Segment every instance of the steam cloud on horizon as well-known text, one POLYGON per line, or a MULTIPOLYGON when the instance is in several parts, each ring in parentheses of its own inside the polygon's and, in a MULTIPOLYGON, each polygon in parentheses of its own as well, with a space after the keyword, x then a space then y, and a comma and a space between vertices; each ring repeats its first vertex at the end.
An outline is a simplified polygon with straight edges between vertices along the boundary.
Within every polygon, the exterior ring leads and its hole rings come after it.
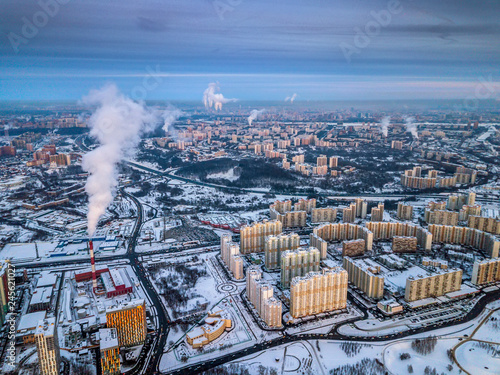
POLYGON ((404 118, 407 131, 411 133, 413 138, 415 139, 419 139, 417 128, 415 123, 414 122, 415 119, 413 117, 409 116, 404 118))
POLYGON ((297 96, 297 95, 295 92, 292 96, 288 96, 285 98, 285 102, 290 101, 292 103, 293 103, 297 96))
POLYGON ((90 237, 94 234, 100 217, 104 214, 106 209, 113 200, 118 182, 117 164, 126 157, 131 157, 140 140, 141 133, 146 131, 156 125, 157 117, 142 104, 135 102, 121 93, 115 85, 108 85, 98 90, 93 90, 82 100, 83 104, 93 107, 97 105, 89 119, 90 135, 98 140, 100 144, 97 148, 85 154, 82 160, 82 168, 89 173, 85 188, 89 198, 88 212, 87 216, 88 222, 88 233, 90 237))
POLYGON ((170 135, 173 139, 177 140, 178 136, 177 129, 173 125, 184 113, 176 107, 170 105, 162 112, 162 117, 164 121, 164 124, 162 128, 165 132, 166 135, 170 135))
POLYGON ((222 93, 219 92, 220 88, 218 82, 213 82, 208 85, 208 88, 204 91, 203 98, 203 102, 207 110, 213 107, 216 110, 222 110, 222 105, 231 102, 235 102, 238 100, 234 98, 225 98, 222 93))
POLYGON ((388 128, 390 124, 390 116, 387 116, 383 118, 380 125, 381 126, 381 130, 382 134, 386 137, 388 136, 388 128))
POLYGON ((266 111, 265 109, 258 110, 254 109, 255 110, 252 110, 249 117, 248 118, 248 122, 251 127, 253 120, 257 119, 260 115, 266 111))

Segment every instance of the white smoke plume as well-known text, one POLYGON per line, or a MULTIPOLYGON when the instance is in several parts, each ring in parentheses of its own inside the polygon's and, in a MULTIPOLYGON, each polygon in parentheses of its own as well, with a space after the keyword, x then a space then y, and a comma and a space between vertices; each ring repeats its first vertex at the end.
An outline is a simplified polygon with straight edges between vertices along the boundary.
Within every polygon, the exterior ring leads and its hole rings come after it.
POLYGON ((170 105, 163 111, 162 116, 164 123, 162 129, 174 139, 178 138, 177 133, 178 135, 177 129, 173 125, 183 114, 183 112, 177 108, 171 105, 170 105))
POLYGON ((388 136, 388 128, 390 124, 390 118, 391 117, 387 116, 383 118, 380 125, 381 126, 381 130, 382 134, 386 137, 388 136))
POLYGON ((251 127, 253 120, 257 119, 260 115, 266 111, 267 110, 264 109, 260 110, 252 110, 249 117, 248 118, 248 122, 251 127))
POLYGON ((405 117, 405 124, 407 131, 411 133, 414 139, 418 139, 419 138, 416 124, 414 122, 415 119, 412 117, 405 117))
POLYGON ((220 88, 218 82, 214 82, 209 84, 207 89, 204 91, 203 98, 203 103, 207 109, 214 107, 215 110, 222 110, 222 104, 224 104, 237 101, 237 99, 232 98, 225 98, 222 93, 219 92, 220 88))
POLYGON ((93 90, 81 101, 88 106, 96 107, 89 119, 90 135, 98 140, 100 144, 97 148, 85 154, 82 160, 82 168, 89 173, 85 188, 89 197, 88 214, 88 233, 91 237, 95 232, 98 221, 112 201, 117 187, 117 164, 126 157, 132 156, 139 142, 142 131, 156 121, 156 116, 142 104, 137 103, 120 93, 116 85, 108 85, 98 90, 93 90))
POLYGON ((290 101, 292 103, 293 103, 297 96, 297 95, 295 92, 292 96, 288 96, 285 98, 285 102, 290 101))

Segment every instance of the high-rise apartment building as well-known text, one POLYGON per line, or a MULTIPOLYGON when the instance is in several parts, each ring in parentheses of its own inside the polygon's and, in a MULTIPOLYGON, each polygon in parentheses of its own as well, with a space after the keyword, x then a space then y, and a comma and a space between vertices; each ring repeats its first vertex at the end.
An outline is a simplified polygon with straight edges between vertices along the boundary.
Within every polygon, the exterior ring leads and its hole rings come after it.
POLYGON ((281 284, 283 288, 288 288, 292 279, 297 276, 302 276, 309 272, 315 271, 319 271, 320 253, 318 249, 313 247, 306 249, 287 250, 281 253, 281 284))
POLYGON ((329 160, 329 167, 332 168, 336 168, 338 165, 338 158, 336 157, 330 157, 329 160))
POLYGON ((432 170, 428 172, 428 177, 421 177, 421 167, 415 167, 411 170, 406 170, 401 176, 401 184, 406 187, 417 189, 426 189, 435 188, 437 183, 437 171, 432 170))
POLYGON ((432 233, 426 229, 414 224, 406 222, 367 222, 366 227, 372 234, 374 240, 388 240, 396 236, 416 237, 418 246, 427 251, 431 250, 433 238, 432 233))
POLYGON ((459 269, 451 269, 449 270, 440 270, 434 273, 430 273, 428 274, 408 277, 406 281, 405 296, 405 301, 410 302, 431 297, 438 297, 448 293, 460 290, 461 286, 463 270, 459 269))
POLYGON ((490 217, 484 217, 473 215, 468 217, 468 227, 481 230, 482 231, 496 235, 500 235, 500 220, 490 217))
POLYGON ((146 316, 146 308, 144 299, 138 299, 127 302, 122 302, 116 306, 106 307, 106 322, 107 328, 116 328, 118 336, 119 346, 133 346, 142 344, 145 341, 147 333, 146 316))
POLYGON ((14 281, 14 269, 10 267, 10 260, 0 260, 0 326, 2 325, 8 312, 9 308, 8 304, 9 300, 9 281, 12 282, 14 281))
POLYGON ((275 298, 274 299, 272 286, 262 280, 262 272, 257 266, 250 266, 247 271, 246 290, 248 299, 255 308, 261 317, 269 327, 281 327, 282 323, 282 305, 280 301, 275 298))
POLYGON ((327 166, 328 162, 328 159, 326 155, 319 155, 321 156, 317 157, 317 166, 319 167, 323 166, 327 166))
POLYGON ((333 222, 336 221, 337 215, 337 209, 332 207, 328 207, 324 208, 316 208, 312 210, 311 219, 311 223, 333 222))
POLYGON ((119 351, 119 347, 117 330, 114 328, 99 329, 100 348, 101 366, 101 371, 103 375, 117 375, 121 374, 121 367, 119 351))
POLYGON ((359 256, 364 255, 366 245, 364 239, 356 239, 352 240, 347 240, 342 242, 342 256, 359 256))
POLYGON ((298 318, 310 315, 343 309, 346 307, 348 280, 348 275, 346 271, 340 267, 336 267, 331 269, 325 269, 319 272, 311 272, 302 277, 296 277, 292 280, 290 288, 290 313, 293 318, 298 318))
POLYGON ((343 256, 343 268, 348 272, 348 280, 367 295, 370 298, 379 299, 383 298, 384 290, 384 277, 380 275, 380 266, 371 260, 369 259, 357 259, 355 260, 347 256, 343 256))
POLYGON ((39 367, 41 375, 59 375, 60 371, 60 351, 56 325, 55 318, 48 318, 39 321, 35 332, 35 341, 37 350, 39 367))
POLYGON ((500 239, 499 239, 493 235, 480 230, 466 227, 439 225, 431 224, 428 228, 433 237, 433 242, 466 245, 482 250, 488 253, 490 257, 495 258, 499 256, 500 246, 500 239))
POLYGON ((424 216, 426 222, 430 224, 449 225, 457 225, 458 221, 459 213, 454 211, 443 210, 439 210, 433 211, 426 207, 424 216))
POLYGON ((449 210, 454 210, 458 211, 459 210, 465 205, 474 206, 475 204, 476 197, 476 193, 472 192, 470 192, 466 195, 467 194, 449 194, 446 208, 449 210))
POLYGON ((233 274, 234 278, 238 280, 244 278, 243 271, 243 260, 240 256, 240 248, 238 244, 231 241, 232 238, 230 234, 225 234, 221 236, 221 257, 224 262, 229 269, 229 271, 233 274))
POLYGON ((281 253, 286 250, 294 250, 300 247, 300 235, 294 233, 286 234, 288 235, 283 234, 275 236, 270 236, 266 237, 265 244, 265 262, 266 268, 271 269, 279 268, 281 264, 281 253))
POLYGON ((300 198, 298 202, 294 204, 294 210, 297 211, 304 211, 309 214, 311 213, 314 208, 316 208, 316 199, 314 198, 308 199, 304 199, 300 198))
POLYGON ((400 141, 393 140, 391 143, 391 148, 393 149, 402 150, 403 148, 403 143, 404 142, 400 141))
POLYGON ((383 221, 384 211, 384 205, 383 203, 379 203, 377 207, 372 207, 371 212, 371 221, 379 221, 377 222, 383 221))
POLYGON ((251 225, 247 225, 240 228, 240 250, 242 254, 246 254, 254 252, 260 252, 264 251, 265 245, 265 238, 268 236, 281 234, 283 225, 279 220, 274 220, 270 221, 264 220, 266 221, 255 223, 251 225))
POLYGON ((397 215, 398 219, 403 220, 412 220, 413 216, 413 206, 409 205, 405 205, 404 203, 398 203, 397 210, 397 215))
POLYGON ((471 206, 467 205, 464 205, 460 210, 458 220, 461 221, 468 221, 469 216, 480 216, 481 214, 481 206, 479 205, 475 205, 471 206))
POLYGON ((417 246, 418 242, 417 237, 407 236, 394 236, 392 239, 392 249, 394 253, 415 253, 417 250, 417 246))
POLYGON ((471 280, 472 283, 476 285, 481 285, 495 282, 500 281, 500 258, 492 258, 494 259, 477 260, 474 262, 471 280))
POLYGON ((358 239, 365 239, 365 250, 371 250, 373 245, 373 233, 368 228, 353 224, 347 223, 328 223, 319 226, 313 229, 313 232, 310 236, 310 246, 316 247, 320 251, 321 259, 326 259, 328 244, 329 241, 340 241, 358 239))
POLYGON ((342 221, 345 223, 352 223, 355 221, 356 215, 356 204, 352 203, 347 207, 342 210, 342 221))
POLYGON ((355 217, 363 219, 366 218, 367 214, 368 203, 363 199, 361 198, 355 198, 354 203, 356 207, 356 210, 355 217))

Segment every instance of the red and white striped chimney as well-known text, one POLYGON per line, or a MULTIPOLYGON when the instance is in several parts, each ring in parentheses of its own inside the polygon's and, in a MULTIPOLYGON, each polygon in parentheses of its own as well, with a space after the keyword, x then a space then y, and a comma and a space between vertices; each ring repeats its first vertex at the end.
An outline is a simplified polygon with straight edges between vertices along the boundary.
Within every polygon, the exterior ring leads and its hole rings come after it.
POLYGON ((91 261, 92 276, 93 286, 93 287, 94 292, 97 288, 97 283, 95 265, 94 253, 93 246, 93 242, 91 238, 89 241, 89 250, 91 261))

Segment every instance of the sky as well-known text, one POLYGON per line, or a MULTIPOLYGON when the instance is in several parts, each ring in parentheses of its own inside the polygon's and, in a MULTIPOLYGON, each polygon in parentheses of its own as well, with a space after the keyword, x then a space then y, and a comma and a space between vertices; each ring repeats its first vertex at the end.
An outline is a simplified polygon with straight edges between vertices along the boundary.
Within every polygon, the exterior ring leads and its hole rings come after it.
POLYGON ((158 100, 200 100, 209 82, 218 82, 224 96, 244 100, 281 100, 296 93, 297 100, 464 99, 473 95, 487 95, 491 98, 499 98, 500 34, 500 0, 489 0, 256 0, 3 0, 0 4, 0 100, 77 100, 92 90, 112 81, 133 99, 158 100))

